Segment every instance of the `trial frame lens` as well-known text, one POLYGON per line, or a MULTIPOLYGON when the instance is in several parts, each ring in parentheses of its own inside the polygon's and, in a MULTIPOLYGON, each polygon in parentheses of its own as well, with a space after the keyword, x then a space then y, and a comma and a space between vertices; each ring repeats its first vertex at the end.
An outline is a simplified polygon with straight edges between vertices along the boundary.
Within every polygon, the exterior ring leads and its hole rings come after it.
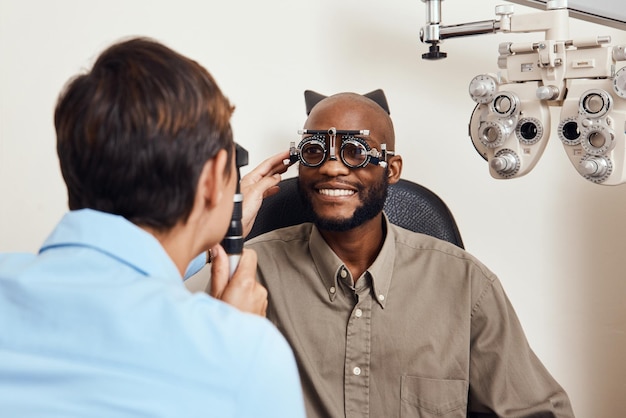
POLYGON ((369 135, 369 130, 354 130, 340 131, 333 127, 327 130, 299 130, 298 134, 310 134, 310 136, 303 138, 296 148, 295 142, 290 142, 289 159, 282 161, 287 165, 300 161, 306 167, 317 167, 321 165, 328 159, 337 160, 335 140, 337 135, 341 135, 341 144, 339 148, 339 158, 345 166, 352 169, 364 167, 371 163, 386 168, 387 164, 387 157, 395 155, 393 151, 387 149, 385 143, 381 144, 381 151, 371 147, 364 139, 354 135, 369 135), (329 144, 327 148, 327 137, 329 144))
POLYGON ((327 152, 325 140, 323 135, 315 135, 302 140, 299 146, 300 151, 299 154, 301 162, 306 166, 312 167, 316 167, 322 164, 326 159, 327 152))
MULTIPOLYGON (((343 135, 339 155, 342 162, 349 168, 358 168, 366 166, 369 162, 371 157, 373 156, 371 147, 363 140, 355 136, 343 135)), ((325 162, 328 152, 324 135, 313 135, 302 140, 299 146, 299 154, 301 163, 309 167, 317 167, 325 162)), ((378 155, 378 151, 373 153, 378 155)))
POLYGON ((351 168, 358 168, 363 167, 369 163, 371 153, 371 149, 368 144, 356 137, 343 137, 342 144, 340 150, 340 158, 345 165, 351 168))

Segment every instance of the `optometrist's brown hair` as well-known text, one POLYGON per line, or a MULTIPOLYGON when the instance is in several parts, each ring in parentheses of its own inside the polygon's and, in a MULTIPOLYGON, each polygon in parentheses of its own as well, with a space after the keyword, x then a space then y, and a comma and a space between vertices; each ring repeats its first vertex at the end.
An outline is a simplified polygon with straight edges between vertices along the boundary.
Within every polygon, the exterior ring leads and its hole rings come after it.
POLYGON ((227 175, 233 175, 232 158, 234 147, 230 122, 233 108, 208 71, 196 62, 153 40, 142 38, 135 38, 112 45, 99 56, 90 71, 71 80, 59 97, 55 112, 57 148, 62 174, 67 186, 70 210, 88 208, 119 215, 138 225, 149 226, 161 231, 169 229, 181 220, 186 222, 191 210, 201 171, 205 163, 224 148, 229 152, 227 175))

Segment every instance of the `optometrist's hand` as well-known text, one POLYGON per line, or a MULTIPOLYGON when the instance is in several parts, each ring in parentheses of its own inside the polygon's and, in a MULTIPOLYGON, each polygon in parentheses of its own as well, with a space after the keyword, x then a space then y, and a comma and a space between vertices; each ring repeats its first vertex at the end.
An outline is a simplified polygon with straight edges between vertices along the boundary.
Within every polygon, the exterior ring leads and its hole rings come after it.
POLYGON ((262 202, 264 198, 273 195, 279 191, 277 184, 281 181, 281 174, 285 173, 289 167, 282 162, 289 157, 289 151, 284 151, 266 159, 255 168, 243 177, 240 182, 240 190, 244 197, 242 208, 242 216, 243 234, 245 238, 251 230, 262 202))
POLYGON ((208 291, 210 295, 227 303, 237 308, 242 311, 259 315, 265 317, 268 303, 267 297, 268 293, 265 287, 260 284, 256 279, 257 255, 253 250, 248 249, 244 249, 237 268, 229 281, 229 262, 227 254, 219 244, 211 249, 212 260, 211 261, 211 279, 208 291))

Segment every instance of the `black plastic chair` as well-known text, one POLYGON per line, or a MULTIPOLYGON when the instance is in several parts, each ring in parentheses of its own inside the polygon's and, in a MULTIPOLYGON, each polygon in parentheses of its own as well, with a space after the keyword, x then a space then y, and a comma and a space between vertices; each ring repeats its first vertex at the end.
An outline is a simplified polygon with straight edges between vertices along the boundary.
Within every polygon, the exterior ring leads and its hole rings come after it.
MULTIPOLYGON (((454 218, 447 206, 439 196, 425 187, 402 178, 398 183, 390 185, 384 209, 391 223, 412 231, 430 235, 437 238, 451 242, 459 247, 464 248, 460 233, 454 218)), ((265 199, 259 211, 254 225, 246 240, 267 232, 284 227, 311 221, 311 215, 303 205, 297 192, 297 178, 283 179, 279 184, 280 192, 265 199)))

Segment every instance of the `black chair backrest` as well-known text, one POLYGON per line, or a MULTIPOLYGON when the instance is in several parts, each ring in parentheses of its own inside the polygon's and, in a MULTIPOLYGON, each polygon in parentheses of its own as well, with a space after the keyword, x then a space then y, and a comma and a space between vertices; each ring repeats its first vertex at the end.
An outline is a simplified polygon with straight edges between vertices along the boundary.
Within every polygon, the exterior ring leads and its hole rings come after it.
MULTIPOLYGON (((447 206, 439 196, 425 187, 402 178, 398 183, 390 185, 384 209, 391 223, 412 231, 430 235, 451 242, 459 247, 464 248, 460 233, 454 218, 447 206)), ((297 191, 297 177, 282 180, 279 184, 280 192, 265 199, 259 211, 254 225, 246 240, 267 232, 284 227, 312 221, 312 217, 302 203, 297 191)))

